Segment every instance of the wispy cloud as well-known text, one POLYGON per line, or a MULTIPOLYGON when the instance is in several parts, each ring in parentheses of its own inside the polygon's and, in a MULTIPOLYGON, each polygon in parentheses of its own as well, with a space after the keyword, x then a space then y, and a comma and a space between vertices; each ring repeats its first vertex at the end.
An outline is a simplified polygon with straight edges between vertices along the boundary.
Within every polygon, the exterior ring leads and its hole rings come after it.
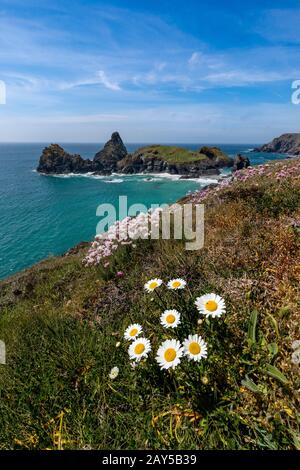
POLYGON ((193 52, 189 59, 188 60, 188 64, 191 66, 198 65, 200 61, 201 63, 201 58, 202 54, 198 52, 193 52))
MULTIPOLYGON (((13 119, 13 121, 18 123, 22 123, 26 122, 27 124, 40 122, 38 123, 43 124, 55 125, 66 124, 87 124, 94 123, 92 124, 103 123, 119 123, 127 120, 128 116, 124 114, 111 114, 107 113, 99 114, 87 114, 89 115, 81 114, 76 115, 60 114, 57 113, 51 116, 27 117, 26 118, 21 116, 13 119)), ((12 121, 12 118, 7 119, 11 121, 12 121)))
MULTIPOLYGON (((206 89, 225 87, 239 87, 282 80, 294 79, 300 68, 300 49, 291 50, 284 46, 281 51, 273 47, 252 47, 246 51, 237 49, 212 51, 200 41, 170 25, 158 17, 116 8, 103 7, 94 9, 91 22, 91 30, 84 40, 78 38, 78 33, 51 27, 47 24, 0 15, 0 40, 3 45, 0 51, 1 62, 7 66, 14 67, 19 74, 23 73, 24 65, 30 70, 39 65, 39 75, 35 80, 42 83, 46 92, 50 89, 66 90, 90 86, 102 86, 103 90, 119 92, 133 92, 135 86, 139 92, 143 88, 169 94, 171 90, 201 92, 206 89), (142 31, 135 27, 129 27, 134 23, 143 25, 142 31), (82 47, 72 47, 72 41, 75 45, 78 39, 82 47), (86 46, 92 44, 87 53, 86 46), (147 43, 147 54, 143 49, 147 43), (292 54, 291 61, 286 60, 292 54)), ((35 71, 29 72, 33 80, 35 71)), ((20 81, 20 87, 25 85, 20 81)))
POLYGON ((65 82, 59 83, 58 88, 62 90, 64 90, 85 86, 98 85, 102 85, 106 88, 113 91, 121 91, 121 88, 118 83, 111 80, 107 77, 106 73, 102 70, 96 72, 95 76, 91 78, 78 80, 79 81, 69 82, 65 82))
MULTIPOLYGON (((277 9, 267 10, 257 9, 255 19, 243 26, 245 33, 251 36, 248 45, 237 43, 234 49, 226 44, 226 37, 234 28, 235 15, 230 15, 231 27, 208 35, 208 28, 192 28, 193 19, 188 15, 186 22, 174 11, 159 15, 160 2, 153 2, 145 12, 140 5, 136 10, 129 1, 122 2, 126 7, 121 8, 101 2, 79 1, 70 9, 67 2, 54 0, 42 2, 44 7, 32 14, 23 8, 21 0, 14 0, 12 8, 8 0, 0 15, 0 79, 5 81, 7 88, 7 106, 0 109, 1 115, 5 114, 8 126, 9 119, 26 120, 35 133, 38 127, 33 124, 40 119, 47 135, 46 126, 59 133, 59 123, 62 128, 84 126, 86 136, 96 135, 100 126, 107 129, 115 122, 130 136, 128 125, 149 138, 154 129, 167 139, 163 129, 164 122, 169 133, 176 132, 176 125, 191 138, 199 129, 199 121, 209 136, 211 126, 215 125, 215 132, 223 136, 221 120, 226 119, 225 107, 239 118, 242 110, 228 106, 231 99, 258 107, 267 94, 270 101, 289 99, 289 81, 300 78, 300 49, 298 30, 300 10, 277 9), (57 109, 65 109, 65 116, 57 115, 57 109)), ((201 18, 202 10, 196 4, 194 13, 201 18)), ((285 108, 286 112, 295 117, 296 109, 285 108)), ((21 132, 20 126, 15 126, 15 133, 21 132)), ((36 3, 32 0, 28 5, 33 8, 36 3)), ((267 112, 262 114, 267 120, 267 112)))
POLYGON ((220 53, 211 54, 203 53, 205 52, 194 51, 188 60, 188 64, 192 69, 196 68, 200 66, 205 67, 209 69, 216 69, 220 68, 225 65, 224 64, 224 60, 220 53))
POLYGON ((247 71, 239 70, 230 70, 222 72, 217 73, 213 73, 209 74, 204 77, 204 81, 212 86, 234 87, 235 86, 239 87, 243 86, 247 86, 253 84, 267 83, 277 81, 281 81, 290 78, 291 75, 285 76, 280 73, 275 72, 259 71, 258 72, 251 70, 247 71))
POLYGON ((102 70, 98 72, 99 82, 104 85, 107 89, 114 91, 120 91, 121 89, 118 83, 112 81, 108 78, 103 70, 102 70))

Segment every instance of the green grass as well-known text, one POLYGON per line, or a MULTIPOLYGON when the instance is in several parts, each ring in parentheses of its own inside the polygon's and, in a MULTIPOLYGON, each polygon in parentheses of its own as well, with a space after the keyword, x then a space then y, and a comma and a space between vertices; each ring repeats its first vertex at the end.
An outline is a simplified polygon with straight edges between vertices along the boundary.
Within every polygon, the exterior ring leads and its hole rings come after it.
POLYGON ((207 159, 207 156, 198 152, 194 152, 180 147, 175 146, 159 145, 151 145, 138 150, 145 155, 150 157, 155 156, 164 160, 170 163, 191 163, 196 162, 207 159))
POLYGON ((300 387, 299 368, 291 363, 291 342, 300 337, 300 300, 299 287, 300 265, 300 181, 296 174, 281 182, 271 177, 254 177, 243 183, 239 182, 206 199, 205 246, 198 252, 186 252, 182 241, 140 241, 136 248, 124 247, 118 249, 107 271, 99 267, 87 268, 82 266, 83 251, 70 256, 50 259, 11 279, 0 284, 0 339, 5 341, 7 349, 7 365, 0 365, 0 449, 11 449, 291 449, 300 448, 298 391, 300 387), (151 357, 137 369, 131 369, 127 354, 128 345, 123 339, 124 330, 132 321, 141 323, 155 350, 165 333, 157 320, 164 306, 180 310, 185 317, 189 328, 201 334, 209 344, 208 358, 198 365, 185 362, 172 373, 160 371, 151 357), (220 319, 198 323, 199 316, 194 306, 195 297, 208 292, 217 292, 225 298, 228 312, 220 319), (189 288, 177 294, 161 287, 159 297, 143 292, 144 282, 153 277, 161 277, 164 281, 177 276, 187 280, 189 288), (107 376, 114 365, 120 368, 120 375, 113 381, 107 376), (125 273, 122 279, 115 275, 120 269, 125 273))

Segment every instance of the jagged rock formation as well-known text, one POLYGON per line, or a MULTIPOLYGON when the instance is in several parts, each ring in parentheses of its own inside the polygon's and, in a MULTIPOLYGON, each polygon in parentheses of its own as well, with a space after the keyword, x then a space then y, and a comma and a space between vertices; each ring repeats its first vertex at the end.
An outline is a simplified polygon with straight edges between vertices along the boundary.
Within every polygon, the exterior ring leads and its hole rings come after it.
POLYGON ((117 163, 121 160, 127 156, 127 150, 118 132, 114 132, 111 137, 111 138, 104 146, 104 148, 97 153, 94 158, 94 162, 99 164, 101 168, 101 172, 104 173, 110 174, 117 171, 117 163))
POLYGON ((127 156, 127 151, 118 132, 114 132, 112 135, 110 140, 105 144, 104 148, 97 153, 96 154, 93 160, 84 159, 79 155, 74 155, 70 154, 57 144, 52 144, 44 149, 38 165, 37 170, 42 173, 51 174, 85 173, 90 172, 100 174, 110 174, 117 171, 117 165, 118 161, 127 156))
POLYGON ((42 173, 51 174, 80 173, 92 172, 96 174, 107 175, 114 173, 136 174, 137 173, 159 173, 163 172, 191 177, 197 177, 203 175, 215 175, 220 173, 220 168, 225 167, 231 167, 234 161, 216 147, 203 147, 197 151, 191 151, 180 147, 157 145, 152 145, 141 148, 132 154, 128 154, 125 146, 118 132, 114 132, 109 141, 105 144, 104 148, 97 153, 92 161, 83 159, 80 155, 72 155, 66 152, 63 148, 56 144, 52 144, 43 150, 37 170, 42 173))
POLYGON ((254 149, 254 151, 263 152, 285 153, 292 155, 300 155, 300 133, 286 133, 274 139, 270 142, 258 148, 254 149))
POLYGON ((66 152, 63 148, 56 144, 51 144, 50 146, 45 148, 40 158, 38 168, 37 166, 37 171, 48 174, 54 174, 77 173, 83 173, 91 171, 95 171, 95 169, 92 161, 83 159, 80 155, 72 155, 66 152))
POLYGON ((247 168, 250 166, 250 161, 248 157, 243 156, 240 154, 238 154, 235 158, 234 160, 233 169, 234 172, 240 170, 247 168))

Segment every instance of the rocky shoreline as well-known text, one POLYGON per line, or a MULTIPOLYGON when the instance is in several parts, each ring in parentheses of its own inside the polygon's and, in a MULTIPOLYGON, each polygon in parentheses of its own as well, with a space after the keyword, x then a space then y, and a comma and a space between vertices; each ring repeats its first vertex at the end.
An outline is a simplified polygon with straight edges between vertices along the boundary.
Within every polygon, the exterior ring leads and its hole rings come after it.
POLYGON ((300 155, 300 133, 285 133, 280 136, 275 138, 270 142, 259 147, 254 149, 253 151, 256 152, 279 153, 291 155, 300 155))
POLYGON ((247 158, 239 156, 235 160, 229 157, 217 147, 203 147, 196 151, 187 150, 180 147, 157 145, 150 145, 139 149, 133 153, 129 154, 118 132, 114 132, 109 140, 100 151, 96 153, 93 160, 83 158, 77 154, 70 154, 57 144, 52 144, 44 149, 39 161, 37 171, 46 175, 57 174, 79 174, 90 173, 96 175, 129 174, 152 174, 167 173, 171 175, 179 175, 183 177, 192 178, 211 175, 219 175, 222 168, 231 168, 237 170, 247 167, 250 163, 247 158))

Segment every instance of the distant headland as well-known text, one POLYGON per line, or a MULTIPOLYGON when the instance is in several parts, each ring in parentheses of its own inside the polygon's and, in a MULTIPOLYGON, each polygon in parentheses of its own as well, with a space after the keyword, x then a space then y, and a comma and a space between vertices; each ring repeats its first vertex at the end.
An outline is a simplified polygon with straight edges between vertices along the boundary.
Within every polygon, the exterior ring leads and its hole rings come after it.
POLYGON ((259 152, 279 153, 293 155, 300 155, 300 133, 285 133, 280 136, 275 138, 270 142, 259 147, 254 149, 254 151, 259 152))
POLYGON ((131 154, 128 152, 118 132, 114 132, 109 140, 100 151, 95 154, 93 160, 83 158, 77 154, 70 154, 57 144, 52 144, 44 149, 40 158, 37 171, 46 174, 92 173, 98 175, 110 175, 114 173, 127 174, 150 173, 167 173, 184 177, 199 177, 205 175, 219 175, 221 169, 225 167, 236 169, 250 165, 248 158, 241 157, 237 160, 232 159, 217 147, 204 146, 198 150, 192 151, 181 147, 165 145, 150 145, 142 147, 131 154))

